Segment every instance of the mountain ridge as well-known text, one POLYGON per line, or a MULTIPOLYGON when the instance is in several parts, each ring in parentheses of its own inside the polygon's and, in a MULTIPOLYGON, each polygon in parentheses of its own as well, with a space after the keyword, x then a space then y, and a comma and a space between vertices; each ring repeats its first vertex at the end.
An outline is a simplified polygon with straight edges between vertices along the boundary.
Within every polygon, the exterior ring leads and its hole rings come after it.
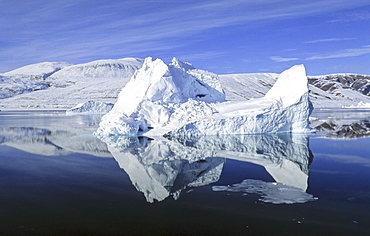
MULTIPOLYGON (((141 67, 143 59, 137 58, 124 58, 120 59, 105 59, 79 64, 73 64, 66 62, 45 62, 28 65, 5 73, 0 74, 0 108, 14 109, 19 108, 40 108, 51 109, 60 108, 65 109, 70 108, 79 103, 94 100, 98 102, 115 102, 119 92, 135 72, 141 67)), ((356 107, 360 104, 366 105, 370 104, 370 75, 363 75, 351 73, 338 73, 318 76, 308 76, 311 100, 316 108, 356 107)), ((222 74, 218 75, 227 100, 246 100, 261 97, 271 88, 279 74, 275 73, 241 73, 239 74, 222 74)))

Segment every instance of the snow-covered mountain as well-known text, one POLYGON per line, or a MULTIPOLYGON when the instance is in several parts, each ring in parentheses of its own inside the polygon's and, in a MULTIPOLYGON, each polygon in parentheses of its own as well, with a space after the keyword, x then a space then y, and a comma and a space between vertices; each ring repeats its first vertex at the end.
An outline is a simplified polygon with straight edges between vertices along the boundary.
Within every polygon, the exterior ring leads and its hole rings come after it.
POLYGON ((45 80, 54 73, 66 67, 74 65, 66 62, 41 62, 43 63, 38 63, 25 66, 8 72, 4 73, 4 76, 9 77, 22 78, 34 80, 45 80))
MULTIPOLYGON (((332 74, 334 75, 318 76, 308 76, 310 95, 310 99, 314 105, 315 108, 337 108, 354 106, 355 107, 359 104, 370 104, 370 76, 365 75, 345 74, 332 74)), ((278 74, 270 73, 254 73, 250 74, 241 74, 219 75, 222 84, 228 99, 231 100, 248 100, 252 98, 257 98, 263 96, 272 86, 275 82, 278 74)))
POLYGON ((370 76, 361 75, 353 74, 332 74, 334 75, 319 76, 313 77, 309 77, 309 83, 325 91, 329 91, 330 93, 334 94, 340 89, 353 89, 360 92, 365 95, 370 95, 370 76))
MULTIPOLYGON (((43 91, 37 91, 28 93, 33 90, 26 90, 17 84, 13 83, 13 87, 18 87, 21 91, 17 93, 13 92, 7 92, 7 99, 0 100, 0 108, 71 108, 78 104, 91 100, 110 103, 115 102, 118 94, 121 89, 135 72, 142 64, 142 60, 134 58, 125 58, 114 60, 100 60, 87 63, 74 65, 65 63, 43 63, 35 64, 17 69, 3 74, 5 80, 10 81, 10 79, 18 79, 26 80, 29 84, 31 81, 41 83, 45 86, 43 91)), ((0 84, 1 88, 9 86, 6 82, 0 84)), ((0 89, 0 97, 5 93, 0 89)))
POLYGON ((312 101, 315 102, 315 99, 318 107, 346 107, 360 105, 370 104, 370 75, 343 74, 332 74, 334 75, 316 76, 310 76, 308 77, 311 88, 311 93, 312 101), (322 96, 325 95, 322 91, 324 91, 329 94, 328 99, 323 99, 322 96))
POLYGON ((137 69, 141 67, 143 60, 135 58, 124 58, 115 60, 111 59, 103 60, 99 60, 87 63, 74 65, 66 67, 64 69, 57 72, 50 77, 55 78, 115 78, 130 78, 137 69))
MULTIPOLYGON (((135 58, 126 58, 111 60, 99 60, 87 63, 74 65, 66 62, 46 62, 29 65, 0 75, 0 108, 58 108, 66 109, 90 100, 98 102, 114 103, 122 87, 128 82, 130 77, 142 66, 143 60, 135 58)), ((353 107, 370 104, 370 76, 366 75, 346 74, 334 74, 321 76, 308 76, 309 80, 310 98, 316 108, 324 108, 353 107)), ((263 97, 276 81, 278 74, 272 73, 250 73, 246 74, 236 74, 218 75, 227 100, 247 100, 254 98, 263 97)), ((213 77, 212 73, 200 70, 192 70, 196 75, 206 80, 213 77)))

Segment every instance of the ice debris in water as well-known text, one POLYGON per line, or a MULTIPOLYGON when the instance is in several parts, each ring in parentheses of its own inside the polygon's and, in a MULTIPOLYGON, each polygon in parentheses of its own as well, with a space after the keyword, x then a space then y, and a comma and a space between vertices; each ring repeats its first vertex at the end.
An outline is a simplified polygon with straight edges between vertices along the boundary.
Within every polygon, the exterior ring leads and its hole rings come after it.
POLYGON ((236 192, 256 194, 260 194, 261 196, 260 200, 264 202, 276 204, 284 204, 305 203, 309 201, 314 201, 318 199, 312 195, 305 192, 302 189, 280 183, 272 182, 265 182, 260 180, 246 179, 242 183, 238 184, 234 184, 230 186, 213 186, 212 189, 214 191, 219 191, 236 192))
POLYGON ((86 101, 88 102, 78 104, 78 105, 66 111, 67 116, 68 115, 79 114, 105 114, 109 112, 113 107, 114 104, 110 103, 97 102, 93 101, 86 101))

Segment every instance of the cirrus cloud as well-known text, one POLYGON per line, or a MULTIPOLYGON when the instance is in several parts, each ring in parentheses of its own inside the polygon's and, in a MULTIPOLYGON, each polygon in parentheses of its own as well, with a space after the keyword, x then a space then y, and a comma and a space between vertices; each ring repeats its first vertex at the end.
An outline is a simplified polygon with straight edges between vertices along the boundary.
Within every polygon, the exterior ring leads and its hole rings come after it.
POLYGON ((345 49, 331 54, 323 55, 313 56, 306 58, 306 60, 310 60, 327 59, 335 58, 352 57, 361 56, 366 54, 370 54, 370 45, 367 45, 360 48, 345 49))
POLYGON ((274 61, 279 62, 283 62, 292 61, 299 60, 299 58, 285 58, 278 56, 270 56, 269 58, 274 61))

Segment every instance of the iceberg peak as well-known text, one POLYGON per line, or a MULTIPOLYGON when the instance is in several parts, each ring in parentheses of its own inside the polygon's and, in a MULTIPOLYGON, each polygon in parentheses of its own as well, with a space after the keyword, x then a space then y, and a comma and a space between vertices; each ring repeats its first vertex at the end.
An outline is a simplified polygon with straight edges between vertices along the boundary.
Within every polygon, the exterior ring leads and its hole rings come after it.
POLYGON ((304 93, 308 92, 308 84, 304 65, 296 65, 287 70, 286 70, 279 75, 278 79, 272 88, 266 93, 265 97, 275 99, 281 102, 284 108, 288 107, 298 102, 304 93))
POLYGON ((193 65, 191 63, 185 62, 180 61, 178 58, 174 57, 173 57, 170 65, 171 65, 177 68, 181 68, 185 70, 186 71, 190 70, 195 69, 193 65))
POLYGON ((191 68, 189 63, 184 63, 175 58, 170 65, 165 64, 162 60, 159 59, 153 60, 150 56, 144 60, 143 65, 132 77, 131 79, 121 91, 117 102, 112 112, 119 112, 129 116, 140 109, 142 104, 145 102, 153 103, 157 105, 163 105, 184 103, 189 99, 201 101, 214 102, 224 101, 225 95, 219 91, 207 84, 207 82, 187 72, 191 68), (214 90, 218 92, 217 94, 214 90))

